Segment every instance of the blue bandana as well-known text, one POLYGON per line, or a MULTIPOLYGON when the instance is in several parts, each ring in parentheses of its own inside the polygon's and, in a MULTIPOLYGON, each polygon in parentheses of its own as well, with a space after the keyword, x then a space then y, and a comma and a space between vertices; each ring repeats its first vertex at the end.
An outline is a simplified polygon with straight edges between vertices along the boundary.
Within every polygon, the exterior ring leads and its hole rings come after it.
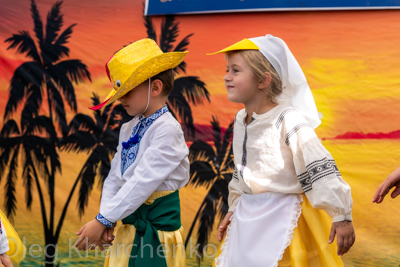
POLYGON ((155 120, 165 113, 169 111, 167 105, 158 110, 153 114, 145 118, 143 115, 140 116, 138 124, 134 127, 130 138, 126 142, 122 142, 121 161, 121 169, 122 175, 130 165, 135 161, 139 147, 140 142, 142 138, 147 130, 155 120))

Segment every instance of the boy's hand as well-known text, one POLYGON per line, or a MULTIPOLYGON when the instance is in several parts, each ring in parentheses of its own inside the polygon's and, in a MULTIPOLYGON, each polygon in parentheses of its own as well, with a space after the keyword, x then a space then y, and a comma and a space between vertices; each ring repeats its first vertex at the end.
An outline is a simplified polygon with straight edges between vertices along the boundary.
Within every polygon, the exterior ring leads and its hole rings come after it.
POLYGON ((355 240, 355 234, 352 222, 350 221, 342 221, 338 222, 332 223, 331 233, 330 234, 328 243, 331 244, 334 240, 336 234, 337 236, 337 242, 338 246, 337 255, 341 256, 348 252, 352 245, 354 244, 355 240))
POLYGON ((4 265, 6 267, 13 267, 13 265, 10 260, 9 257, 5 254, 0 254, 0 266, 2 267, 4 265))
POLYGON ((220 243, 225 234, 227 228, 230 223, 230 220, 229 220, 233 213, 234 212, 228 212, 225 216, 219 228, 218 229, 218 240, 220 243))
POLYGON ((76 242, 75 245, 77 248, 84 251, 88 249, 88 247, 97 245, 103 252, 104 250, 101 240, 104 232, 106 231, 107 227, 94 218, 93 220, 89 222, 79 229, 79 231, 75 234, 80 235, 80 236, 76 242))

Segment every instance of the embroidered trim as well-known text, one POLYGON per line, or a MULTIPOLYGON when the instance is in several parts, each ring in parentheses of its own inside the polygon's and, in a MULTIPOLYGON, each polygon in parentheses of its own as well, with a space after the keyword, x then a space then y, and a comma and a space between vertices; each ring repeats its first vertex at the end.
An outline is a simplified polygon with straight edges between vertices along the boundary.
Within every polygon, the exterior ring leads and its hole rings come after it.
POLYGON ((289 138, 295 134, 298 130, 305 127, 308 127, 313 128, 307 123, 301 123, 297 125, 292 129, 292 130, 287 133, 287 136, 285 142, 288 147, 290 143, 289 141, 289 138))
POLYGON ((230 218, 229 217, 230 223, 227 228, 226 233, 226 235, 224 239, 220 249, 221 251, 220 255, 216 258, 215 259, 215 267, 221 267, 225 266, 225 259, 228 248, 230 234, 232 226, 235 222, 235 214, 234 212, 230 218))
POLYGON ((247 131, 247 126, 255 120, 253 116, 248 124, 245 123, 245 120, 246 118, 243 119, 243 123, 245 126, 245 134, 242 147, 243 148, 242 161, 242 165, 240 171, 241 176, 243 177, 243 173, 245 166, 246 168, 247 160, 247 150, 246 148, 248 136, 247 131))
POLYGON ((147 117, 141 115, 140 120, 135 126, 130 137, 127 142, 122 142, 123 147, 121 153, 121 173, 123 174, 130 165, 133 164, 136 159, 142 137, 143 137, 147 130, 152 124, 158 118, 165 113, 169 111, 167 105, 166 105, 159 109, 153 114, 147 117))
POLYGON ((279 129, 280 125, 281 125, 286 114, 293 111, 295 111, 297 110, 291 107, 289 107, 282 111, 282 112, 278 118, 275 124, 277 129, 279 129))
POLYGON ((117 223, 114 223, 108 220, 103 216, 99 213, 95 218, 101 223, 107 227, 108 228, 110 228, 116 224, 117 223))
POLYGON ((238 181, 238 178, 237 169, 235 165, 234 170, 232 176, 233 179, 237 179, 238 181))
POLYGON ((281 250, 277 258, 273 267, 277 267, 278 266, 278 262, 281 260, 286 249, 290 244, 292 239, 293 239, 294 230, 297 226, 298 224, 298 220, 301 214, 302 210, 301 202, 303 202, 303 195, 298 195, 298 199, 294 202, 291 210, 290 223, 286 236, 286 238, 284 242, 281 250))
POLYGON ((333 159, 329 159, 325 157, 324 159, 318 160, 315 161, 306 166, 307 171, 297 176, 300 183, 302 187, 304 192, 309 192, 312 188, 312 183, 322 178, 331 174, 336 174, 337 176, 341 176, 341 175, 334 160, 333 159))

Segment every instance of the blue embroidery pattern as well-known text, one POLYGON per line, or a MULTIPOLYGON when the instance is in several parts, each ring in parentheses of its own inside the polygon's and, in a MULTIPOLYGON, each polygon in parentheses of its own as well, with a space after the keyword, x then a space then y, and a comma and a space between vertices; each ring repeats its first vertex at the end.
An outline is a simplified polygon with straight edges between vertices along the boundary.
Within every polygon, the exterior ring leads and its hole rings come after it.
POLYGON ((110 228, 116 224, 114 223, 112 223, 112 222, 108 220, 103 216, 99 213, 95 218, 101 223, 107 227, 110 228))
POLYGON ((147 130, 155 120, 165 113, 169 111, 167 105, 166 105, 160 109, 153 114, 146 118, 142 114, 139 121, 137 125, 133 129, 131 136, 126 142, 122 142, 123 147, 121 153, 121 173, 123 174, 130 165, 135 161, 139 147, 140 142, 142 138, 147 130))

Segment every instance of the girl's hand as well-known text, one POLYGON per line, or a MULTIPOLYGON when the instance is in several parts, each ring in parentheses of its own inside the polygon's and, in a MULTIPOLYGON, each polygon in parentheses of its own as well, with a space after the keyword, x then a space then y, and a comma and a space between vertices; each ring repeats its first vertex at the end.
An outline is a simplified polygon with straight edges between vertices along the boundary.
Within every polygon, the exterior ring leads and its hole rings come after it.
POLYGON ((3 265, 6 267, 13 267, 13 265, 10 260, 8 256, 5 254, 0 254, 0 266, 4 266, 3 265))
POLYGON ((342 221, 338 222, 332 223, 331 233, 330 234, 328 243, 331 244, 334 240, 336 234, 337 236, 337 242, 338 246, 337 255, 341 256, 348 252, 350 248, 351 248, 355 241, 355 234, 352 222, 350 221, 342 221))
POLYGON ((233 213, 234 212, 228 212, 225 216, 219 228, 218 229, 218 241, 221 242, 225 234, 227 228, 230 223, 230 220, 229 220, 233 213))
POLYGON ((95 246, 97 245, 103 252, 104 250, 101 240, 104 232, 107 228, 107 227, 94 218, 93 220, 84 225, 76 234, 80 236, 76 242, 74 246, 81 250, 86 250, 90 247, 94 245, 95 246))

